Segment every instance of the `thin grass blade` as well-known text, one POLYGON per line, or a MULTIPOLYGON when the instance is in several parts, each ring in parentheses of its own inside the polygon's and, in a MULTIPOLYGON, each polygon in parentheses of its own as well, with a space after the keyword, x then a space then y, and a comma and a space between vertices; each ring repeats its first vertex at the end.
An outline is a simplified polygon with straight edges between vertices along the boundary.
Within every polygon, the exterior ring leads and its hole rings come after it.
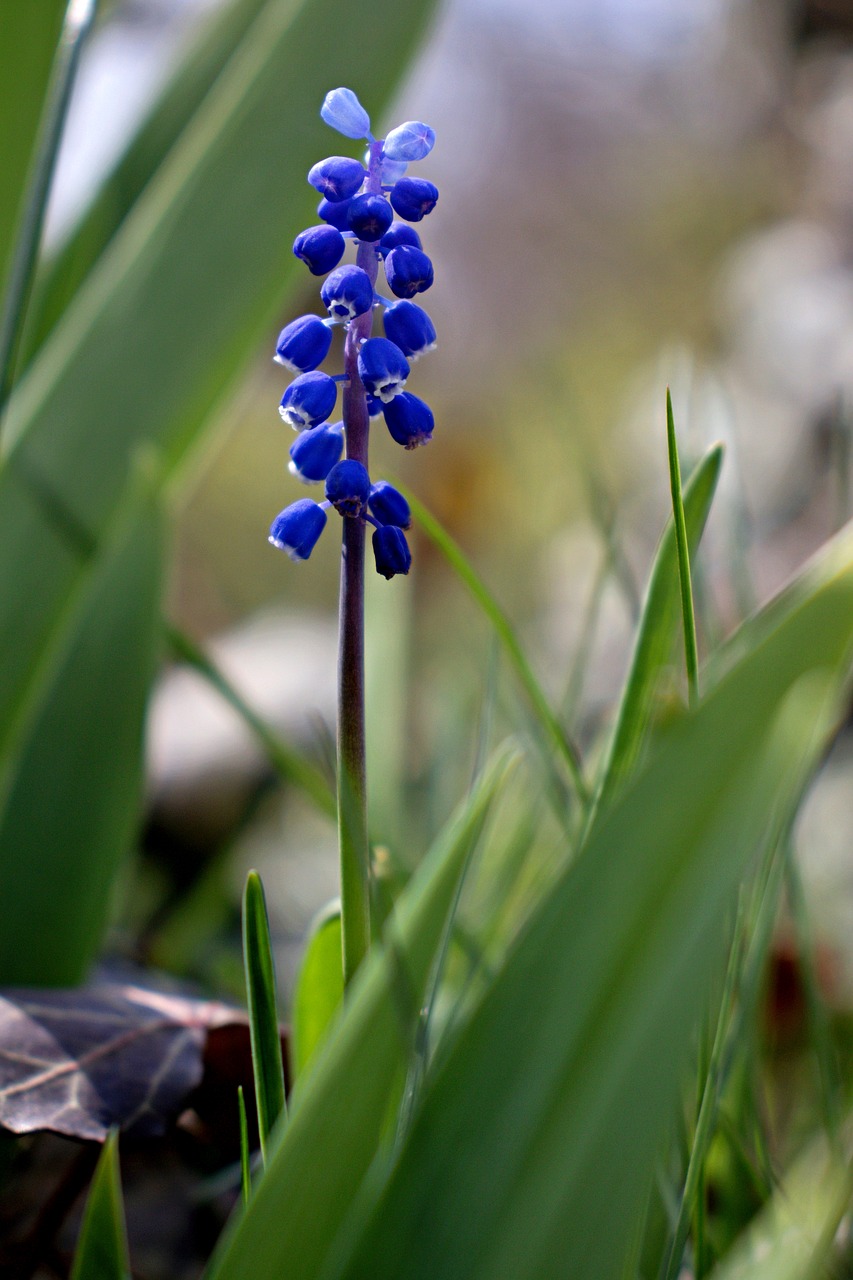
POLYGON ((320 915, 311 927, 304 955, 295 986, 291 1019, 291 1038, 294 1078, 300 1079, 329 1029, 343 1002, 342 946, 340 902, 332 902, 320 915))
MULTIPOLYGON (((600 772, 595 804, 596 809, 606 806, 635 766, 648 730, 654 695, 664 669, 671 657, 678 619, 677 562, 675 525, 670 519, 664 532, 653 564, 630 665, 609 744, 600 772)), ((689 550, 695 555, 713 499, 723 459, 722 446, 715 446, 701 460, 691 475, 684 489, 683 505, 689 550)))
POLYGON ((130 1265, 118 1157, 118 1134, 113 1130, 106 1140, 96 1169, 87 1201, 72 1268, 71 1280, 130 1280, 130 1265))
POLYGON ((251 1195, 251 1166, 247 1115, 243 1088, 241 1084, 238 1088, 238 1102, 239 1124, 241 1185, 241 1201, 244 1208, 248 1205, 251 1195))
POLYGON ((666 400, 667 438, 670 481, 677 556, 689 705, 695 706, 699 697, 698 674, 698 653, 695 614, 691 579, 690 556, 682 492, 681 474, 670 389, 667 387, 666 400))
POLYGON ((277 1006, 275 974, 264 890, 258 873, 250 870, 246 881, 243 904, 243 934, 244 964, 250 1026, 253 1069, 257 1104, 258 1123, 262 1155, 265 1165, 268 1158, 270 1136, 277 1121, 285 1109, 285 1084, 277 1006))

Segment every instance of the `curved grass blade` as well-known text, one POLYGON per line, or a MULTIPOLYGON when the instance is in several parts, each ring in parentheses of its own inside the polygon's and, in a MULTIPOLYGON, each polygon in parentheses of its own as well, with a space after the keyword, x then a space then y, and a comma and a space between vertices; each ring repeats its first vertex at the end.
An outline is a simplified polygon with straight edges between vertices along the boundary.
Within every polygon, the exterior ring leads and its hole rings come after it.
POLYGON ((270 763, 282 779, 297 787, 323 812, 333 817, 336 810, 334 793, 322 772, 308 760, 286 743, 248 704, 221 670, 189 635, 171 624, 166 624, 165 628, 167 641, 175 658, 191 667, 207 681, 239 715, 250 730, 270 763))
MULTIPOLYGON (((678 614, 676 534, 671 519, 665 529, 653 564, 630 665, 609 744, 599 775, 595 804, 596 810, 606 806, 635 766, 648 728, 653 699, 662 671, 671 657, 678 614)), ((712 448, 697 465, 685 486, 683 503, 689 551, 695 554, 709 513, 722 465, 723 449, 718 445, 712 448)))
POLYGON ((296 1081, 301 1077, 343 1003, 342 944, 340 902, 332 902, 320 915, 311 928, 295 987, 291 1020, 291 1041, 293 1052, 293 1070, 296 1081))
POLYGON ((97 0, 68 0, 59 46, 51 78, 46 107, 27 191, 24 209, 9 273, 0 320, 0 428, 14 380, 17 357, 34 276, 49 190, 54 170, 59 144, 83 45, 94 20, 97 0))
POLYGON ((257 872, 250 870, 246 881, 243 904, 243 948, 259 1131, 262 1155, 265 1165, 268 1159, 270 1136, 279 1116, 285 1111, 285 1083, 277 1009, 275 973, 270 941, 269 926, 263 887, 257 872))
POLYGON ((687 531, 682 491, 681 475, 670 388, 667 388, 666 399, 667 437, 668 455, 678 569, 689 705, 694 707, 698 701, 698 650, 687 531))
POLYGON ((409 1063, 415 1024, 460 877, 483 821, 515 758, 502 751, 497 755, 420 866, 396 904, 383 943, 375 944, 350 989, 343 1015, 317 1053, 316 1061, 292 1094, 288 1125, 282 1129, 247 1212, 231 1225, 210 1266, 206 1280, 278 1280, 285 1269, 290 1280, 314 1280, 322 1274, 325 1262, 375 1159, 388 1114, 409 1063))
POLYGON ((619 1276, 653 1169, 662 1132, 676 1104, 683 1066, 689 1059, 697 1012, 705 1006, 735 893, 767 831, 783 824, 830 734, 853 651, 853 532, 849 531, 773 610, 778 623, 660 742, 652 759, 618 799, 540 907, 475 1013, 436 1068, 401 1155, 374 1201, 352 1223, 351 1252, 323 1280, 397 1277, 402 1263, 410 1280, 562 1280, 566 1275, 619 1276))
POLYGON ((86 1205, 71 1274, 71 1280, 130 1280, 130 1266, 118 1158, 118 1134, 112 1130, 105 1143, 93 1179, 86 1205))
POLYGON ((587 805, 589 797, 578 752, 561 725, 532 669, 510 621, 457 544, 429 511, 406 487, 395 481, 408 500, 415 518, 424 532, 438 548, 465 585, 491 624, 525 692, 536 719, 544 732, 547 743, 541 742, 548 764, 552 767, 550 752, 554 751, 562 761, 581 807, 587 805))

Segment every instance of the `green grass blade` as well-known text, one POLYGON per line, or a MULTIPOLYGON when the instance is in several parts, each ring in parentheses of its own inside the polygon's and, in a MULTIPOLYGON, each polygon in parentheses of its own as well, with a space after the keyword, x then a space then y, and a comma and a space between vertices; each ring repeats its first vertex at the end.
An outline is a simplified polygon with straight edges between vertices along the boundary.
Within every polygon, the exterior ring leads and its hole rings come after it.
POLYGON ((251 1175, 251 1167, 247 1115, 243 1088, 241 1084, 238 1088, 238 1100, 240 1152, 241 1190, 241 1203, 245 1209, 248 1205, 252 1192, 251 1175))
POLYGON ((83 44, 94 20, 97 0, 69 0, 50 85, 45 112, 28 187, 21 223, 12 259, 0 317, 0 426, 14 380, 17 357, 34 276, 48 196, 60 140, 83 44))
POLYGON ((336 810, 333 790, 320 770, 284 741, 249 705, 215 663, 188 634, 168 623, 165 629, 168 643, 174 657, 189 666, 204 678, 240 716, 253 735, 270 763, 282 779, 297 787, 323 812, 333 817, 336 810))
POLYGON ((404 1267, 408 1280, 563 1280, 566 1275, 619 1276, 691 1049, 697 1013, 707 1001, 734 896, 768 830, 790 819, 790 809, 829 736, 853 650, 853 532, 848 531, 776 608, 777 626, 663 738, 645 769, 632 781, 538 909, 481 1004, 434 1071, 405 1147, 374 1203, 353 1226, 353 1248, 345 1263, 327 1272, 327 1278, 390 1280, 404 1267))
POLYGON ((24 193, 38 134, 67 0, 28 0, 27 4, 5 3, 0 6, 0 135, 3 139, 3 163, 0 169, 0 297, 3 294, 19 223, 22 215, 24 193))
POLYGON ((417 1017, 461 873, 483 820, 504 780, 513 758, 502 752, 492 762, 398 900, 386 931, 386 943, 375 944, 351 987, 342 1017, 320 1048, 308 1074, 295 1086, 288 1120, 246 1213, 227 1233, 210 1266, 207 1280, 279 1280, 285 1267, 290 1280, 312 1280, 319 1275, 374 1160, 392 1100, 407 1068, 417 1017), (401 1002, 400 975, 405 975, 406 1006, 401 1002))
POLYGON ((407 497, 414 517, 423 531, 437 547, 465 585, 489 621, 527 697, 534 714, 547 739, 546 754, 550 765, 552 751, 560 758, 570 779, 576 795, 583 807, 588 803, 589 797, 578 752, 561 725, 532 669, 510 621, 457 544, 424 505, 404 486, 395 481, 407 497))
POLYGON ((328 1031, 343 1002, 342 953, 340 903, 336 902, 329 905, 312 925, 295 987, 291 1020, 291 1037, 294 1078, 299 1079, 328 1031))
POLYGON ((116 1131, 111 1131, 105 1143, 92 1182, 78 1239, 70 1280, 130 1280, 130 1268, 118 1157, 118 1137, 116 1131))
POLYGON ((20 710, 17 724, 5 726, 17 749, 0 760, 0 898, 4 905, 4 924, 0 936, 0 981, 5 985, 61 985, 81 981, 98 950, 108 917, 112 883, 129 849, 142 806, 143 730, 147 695, 160 650, 159 614, 165 544, 162 516, 149 491, 156 481, 144 473, 135 484, 130 505, 80 571, 77 587, 28 702, 20 710))
POLYGON ((262 1157, 266 1165, 269 1152, 270 1135, 279 1117, 285 1109, 285 1085, 277 1007, 275 975, 265 898, 262 883, 257 873, 250 870, 246 881, 243 904, 243 938, 244 960, 258 1120, 262 1157))
POLYGON ((695 706, 699 697, 698 676, 698 652, 693 594, 691 581, 690 558, 682 492, 681 475, 670 389, 667 387, 666 404, 668 459, 675 531, 686 667, 688 684, 688 699, 691 706, 695 706))
MULTIPOLYGON (((670 520, 661 539, 652 569, 630 664, 614 726, 600 772, 596 798, 596 808, 606 806, 635 766, 649 725, 654 695, 664 669, 671 658, 678 617, 677 558, 674 522, 670 520)), ((723 459, 722 446, 715 446, 700 461, 685 486, 683 504, 689 550, 695 554, 713 499, 723 459)))
POLYGON ((210 18, 198 39, 192 43, 150 111, 69 238, 49 261, 40 267, 27 320, 23 358, 27 364, 44 341, 172 147, 178 139, 267 0, 231 0, 210 18))

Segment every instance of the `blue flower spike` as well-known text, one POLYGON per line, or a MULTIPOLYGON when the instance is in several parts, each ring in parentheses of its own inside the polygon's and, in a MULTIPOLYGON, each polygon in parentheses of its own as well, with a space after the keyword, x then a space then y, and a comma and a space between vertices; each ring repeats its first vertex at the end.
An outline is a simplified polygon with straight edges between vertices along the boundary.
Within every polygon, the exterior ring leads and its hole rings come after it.
POLYGON ((397 127, 388 134, 384 142, 383 155, 393 161, 404 161, 408 162, 422 160, 432 151, 435 141, 435 134, 431 127, 419 121, 409 121, 397 127))
POLYGON ((345 459, 331 468, 326 479, 325 490, 327 499, 341 515, 354 518, 361 516, 370 495, 371 486, 368 472, 361 462, 351 459, 345 459))
POLYGON ((370 118, 355 94, 351 89, 341 87, 327 93, 320 111, 323 121, 342 135, 352 139, 370 138, 370 118))
POLYGON ((291 460, 288 467, 290 474, 306 484, 324 482, 331 470, 340 459, 343 447, 343 423, 326 424, 301 433, 291 446, 289 451, 291 460))
POLYGON ((374 302, 374 290, 370 278, 362 268, 352 265, 346 265, 335 270, 328 276, 321 289, 321 297, 332 318, 345 321, 358 317, 371 309, 374 302))
POLYGON ((333 378, 321 371, 313 371, 301 375, 295 379, 284 393, 278 410, 283 421, 297 431, 315 427, 326 420, 334 409, 337 396, 337 386, 333 378))
POLYGON ((412 246, 403 244, 391 250, 385 260, 385 270, 388 286, 397 297, 409 299, 432 286, 434 278, 432 263, 426 254, 412 246))
POLYGON ((401 300, 385 308, 383 319, 386 337, 398 347, 409 360, 414 359, 434 349, 436 345, 436 332, 429 315, 420 307, 408 300, 401 300))
POLYGON ((317 315, 305 315, 293 321, 282 330, 278 339, 274 361, 297 373, 315 370, 325 359, 329 352, 332 336, 327 324, 317 315))
POLYGON ((389 580, 399 574, 408 575, 412 560, 406 537, 401 528, 391 524, 378 527, 373 533, 372 542, 377 572, 389 580))
MULTIPOLYGON (((370 117, 351 88, 341 87, 328 91, 319 113, 326 124, 364 149, 364 163, 350 156, 330 155, 311 167, 307 179, 319 194, 318 223, 297 235, 292 250, 314 276, 324 276, 319 292, 329 316, 306 314, 289 323, 278 337, 275 360, 297 374, 281 398, 279 414, 298 433, 289 450, 289 473, 304 484, 325 484, 325 501, 298 500, 281 512, 272 523, 268 540, 295 560, 308 559, 327 522, 330 506, 349 520, 374 526, 372 541, 377 572, 387 578, 409 573, 411 555, 404 531, 411 526, 411 512, 405 497, 385 480, 371 486, 367 463, 368 426, 382 414, 392 439, 408 450, 428 442, 434 431, 434 415, 427 403, 405 389, 412 362, 435 347, 436 333, 429 315, 411 300, 433 284, 433 266, 414 227, 435 209, 440 194, 433 183, 410 174, 410 166, 431 154, 435 132, 421 121, 406 121, 379 141, 372 136, 370 117), (343 372, 320 370, 331 349, 334 328, 343 326, 343 372), (332 422, 339 382, 344 384, 343 422, 332 422), (347 241, 354 241, 357 265, 343 265, 347 241), (383 317, 384 336, 374 336, 374 315, 383 317)), ((356 539, 352 526, 344 526, 345 574, 351 592, 357 590, 359 567, 350 575, 347 565, 360 566, 361 534, 356 539)))
POLYGON ((358 161, 348 157, 332 156, 316 164, 309 170, 308 181, 323 196, 334 203, 352 198, 359 190, 366 176, 366 171, 358 161))
POLYGON ((379 481, 371 487, 368 504, 371 513, 381 525, 392 525, 402 529, 409 529, 411 522, 411 512, 407 500, 396 488, 386 481, 379 481))
POLYGON ((390 433, 394 440, 408 450, 424 445, 432 438, 434 427, 434 415, 425 401, 410 393, 403 393, 387 403, 384 409, 384 417, 390 433))
POLYGON ((438 188, 430 182, 421 179, 404 177, 393 186, 389 197, 392 208, 400 217, 410 222, 419 222, 434 209, 439 197, 438 188))
POLYGON ((315 546, 327 522, 327 514, 320 505, 309 499, 301 499, 292 504, 280 513, 271 523, 268 541, 274 546, 283 551, 294 561, 307 560, 315 546))
POLYGON ((346 243, 340 230, 330 225, 319 225, 306 229, 297 236, 293 245, 293 254, 305 263, 313 275, 324 275, 338 265, 345 251, 346 243))
POLYGON ((358 356, 358 367, 359 375, 368 393, 376 397, 385 405, 398 395, 403 392, 410 369, 408 362, 400 349, 392 342, 387 339, 378 337, 369 339, 364 343, 358 356))

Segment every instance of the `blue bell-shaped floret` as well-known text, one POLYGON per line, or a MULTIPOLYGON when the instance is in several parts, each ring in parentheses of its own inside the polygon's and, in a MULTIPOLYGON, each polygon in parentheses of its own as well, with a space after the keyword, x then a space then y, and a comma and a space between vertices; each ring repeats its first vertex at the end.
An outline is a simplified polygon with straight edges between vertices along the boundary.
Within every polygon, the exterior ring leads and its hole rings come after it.
POLYGON ((367 398, 368 415, 371 420, 381 416, 384 408, 383 402, 376 396, 368 393, 367 398))
POLYGON ((293 245, 293 254, 307 264, 312 274, 323 275, 337 266, 344 254, 346 243, 341 231, 330 225, 318 225, 301 232, 296 238, 293 245))
POLYGON ((327 522, 326 512, 315 502, 309 499, 301 499, 290 505, 275 518, 270 527, 269 542, 286 553, 294 561, 308 559, 327 522))
POLYGON ((408 359, 415 359, 434 348, 436 344, 436 332, 430 317, 424 310, 408 300, 401 300, 385 308, 383 315, 385 334, 403 353, 408 359))
POLYGON ((391 131, 384 140, 383 155, 392 160, 411 162, 421 160, 429 154, 435 144, 435 132, 430 126, 418 121, 408 121, 391 131))
POLYGON ((403 495, 387 481, 379 481, 371 487, 368 505, 373 516, 383 525, 391 525, 407 530, 411 523, 411 514, 409 504, 403 495))
POLYGON ((324 282, 321 288, 321 297, 331 316, 343 320, 351 319, 363 314, 372 308, 374 301, 374 289, 369 277, 363 269, 353 265, 345 265, 332 272, 324 282))
POLYGON ((420 249, 422 248, 420 237, 415 229, 404 222, 394 222, 382 238, 379 245, 380 251, 384 256, 394 248, 404 244, 420 249))
POLYGON ((398 298, 410 298, 432 286, 434 278, 432 263, 427 255, 420 250, 408 245, 400 245, 390 251, 385 260, 385 273, 389 288, 398 298))
POLYGON ((404 177, 393 186, 389 198, 394 211, 401 217, 410 222, 420 222, 435 206, 439 197, 438 189, 434 184, 423 179, 404 177))
POLYGON ((282 398, 279 409, 280 416, 285 423, 298 431, 314 427, 327 420, 335 405, 337 394, 337 386, 335 380, 325 373, 314 371, 298 376, 286 390, 282 398))
POLYGON ((291 460, 288 468, 291 474, 305 483, 316 483, 324 480, 340 458, 343 447, 343 423, 327 424, 302 432, 291 446, 289 451, 291 460))
POLYGON ((331 342, 331 333, 326 323, 317 315, 307 315, 294 320, 281 331, 276 348, 275 361, 296 372, 307 372, 315 369, 327 357, 331 342))
POLYGON ((371 486, 368 472, 362 463, 352 459, 344 459, 332 467, 326 479, 325 491, 326 497, 342 516, 359 517, 368 500, 371 486))
POLYGON ((362 346, 358 356, 358 367, 359 375, 369 395, 375 396, 385 405, 403 391, 409 372, 409 364, 400 349, 392 342, 385 338, 369 338, 362 346))
POLYGON ((352 89, 341 87, 327 93, 320 111, 321 117, 325 123, 346 137, 353 139, 367 138, 370 134, 370 118, 352 89))
POLYGON ((308 182, 327 199, 333 202, 346 200, 354 196, 360 188, 366 176, 363 166, 356 160, 349 157, 333 156, 320 161, 311 168, 308 175, 308 182))
POLYGON ((390 205, 384 197, 373 194, 364 194, 353 198, 349 204, 348 219, 349 228, 361 241, 372 242, 379 241, 392 224, 393 213, 390 205))
POLYGON ((425 444, 431 439, 434 427, 434 415, 425 401, 410 393, 402 393, 385 405, 384 414, 386 424, 393 439, 405 448, 409 450, 425 444))
POLYGON ((324 198, 318 203, 317 213, 324 221, 341 232, 349 231, 348 214, 351 200, 333 201, 324 198))
POLYGON ((375 530, 372 537, 372 542, 377 572, 387 579, 399 574, 408 574, 411 564, 411 555, 405 535, 400 527, 393 525, 386 525, 375 530))

